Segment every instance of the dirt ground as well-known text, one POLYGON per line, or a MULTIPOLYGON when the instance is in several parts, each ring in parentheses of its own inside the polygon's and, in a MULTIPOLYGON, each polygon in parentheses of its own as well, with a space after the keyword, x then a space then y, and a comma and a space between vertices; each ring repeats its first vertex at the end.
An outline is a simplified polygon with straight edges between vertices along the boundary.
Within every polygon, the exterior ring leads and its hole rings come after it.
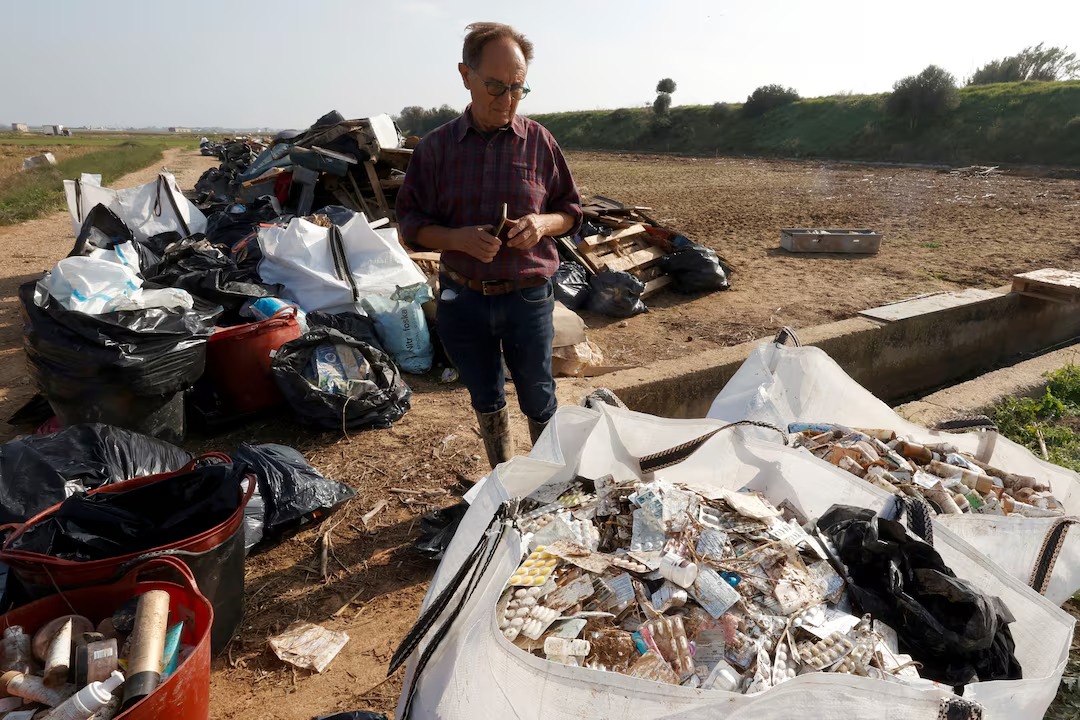
POLYGON ((953 175, 930 169, 753 159, 719 159, 571 153, 569 163, 583 194, 599 194, 625 202, 652 207, 654 218, 717 250, 735 269, 731 291, 688 297, 665 291, 647 301, 652 312, 635 318, 624 328, 610 318, 585 314, 592 339, 600 345, 609 364, 642 364, 774 334, 780 326, 806 327, 852 316, 860 310, 924 293, 967 287, 989 288, 1008 283, 1014 273, 1045 267, 1077 268, 1080 255, 1075 231, 1080 221, 1080 180, 999 174, 981 177, 953 175), (778 248, 780 227, 874 228, 885 232, 881 253, 873 256, 790 254, 778 248))
MULTIPOLYGON (((807 326, 849 316, 861 309, 921 293, 963 286, 991 287, 1006 282, 1012 273, 1044 266, 1075 268, 1079 256, 1072 233, 1080 218, 1080 181, 1016 176, 958 177, 931 170, 753 160, 664 158, 571 153, 570 165, 584 191, 654 208, 652 215, 721 252, 736 269, 732 291, 689 298, 665 291, 648 302, 653 311, 625 322, 586 314, 590 337, 602 347, 610 364, 641 364, 770 335, 781 325, 807 326), (876 257, 788 256, 777 250, 779 228, 795 226, 875 227, 885 231, 884 251, 876 257)), ((320 529, 302 533, 247 562, 246 615, 237 640, 214 663, 210 716, 220 720, 256 717, 278 720, 303 720, 332 711, 358 709, 392 712, 400 689, 400 674, 383 684, 388 658, 416 618, 434 564, 411 551, 423 512, 449 503, 487 469, 464 389, 410 376, 414 409, 389 431, 311 434, 281 412, 212 438, 195 433, 186 444, 191 451, 232 450, 242 441, 279 442, 298 448, 323 473, 357 488, 357 497, 320 529), (291 670, 269 653, 266 640, 297 619, 348 632, 350 642, 323 675, 291 670), (332 545, 325 579, 320 568, 320 536, 328 530, 332 545), (390 504, 366 526, 360 518, 383 498, 390 504)), ((6 418, 32 395, 23 367, 17 288, 66 255, 73 242, 67 213, 0 230, 0 416, 6 418)), ((169 150, 163 161, 187 188, 215 161, 191 151, 169 150)), ((584 391, 582 381, 559 380, 560 401, 576 404, 584 391)), ((113 184, 121 188, 149 180, 157 167, 133 174, 113 184)), ((529 447, 524 420, 518 416, 513 429, 520 449, 529 447)), ((14 436, 13 429, 0 426, 0 440, 14 436)))

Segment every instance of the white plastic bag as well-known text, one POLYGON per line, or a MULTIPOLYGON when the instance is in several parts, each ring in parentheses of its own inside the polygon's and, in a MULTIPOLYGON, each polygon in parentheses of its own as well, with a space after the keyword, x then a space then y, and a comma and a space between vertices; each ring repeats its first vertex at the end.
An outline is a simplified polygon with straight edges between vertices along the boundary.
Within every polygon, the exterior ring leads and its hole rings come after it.
MULTIPOLYGON (((116 311, 139 310, 155 307, 192 309, 194 300, 186 290, 171 288, 143 290, 143 278, 138 275, 139 267, 137 251, 129 241, 109 249, 94 249, 89 256, 75 256, 62 259, 39 282, 39 289, 59 302, 67 309, 91 315, 97 315, 116 311)), ((41 295, 39 305, 45 302, 41 295)))
POLYGON ((295 218, 286 226, 275 225, 258 229, 258 236, 263 258, 258 269, 263 281, 268 284, 281 283, 285 288, 286 299, 295 301, 305 312, 324 311, 359 311, 359 298, 368 295, 390 296, 397 288, 425 282, 425 278, 399 243, 395 229, 373 230, 362 213, 353 213, 348 221, 338 227, 345 257, 352 276, 352 280, 342 274, 335 263, 335 255, 330 230, 300 218, 295 218))
MULTIPOLYGON (((851 675, 816 673, 803 675, 754 696, 654 683, 619 674, 555 664, 522 651, 506 640, 495 623, 495 603, 524 550, 521 536, 511 528, 494 551, 489 565, 417 679, 417 662, 436 631, 428 632, 411 657, 398 717, 415 678, 410 717, 470 720, 481 717, 574 720, 584 718, 789 720, 794 717, 834 720, 936 720, 942 701, 954 697, 946 687, 918 688, 851 675)), ((467 495, 471 503, 432 581, 423 607, 427 608, 450 581, 488 530, 501 502, 545 487, 555 488, 579 475, 594 478, 611 472, 616 479, 635 477, 639 458, 696 439, 724 424, 709 420, 669 420, 608 408, 597 411, 571 407, 560 409, 529 457, 517 457, 499 466, 467 495)), ((1040 717, 1054 696, 1067 659, 1073 624, 1073 618, 1010 576, 939 524, 935 524, 935 547, 954 573, 990 594, 999 596, 1017 619, 1011 627, 1024 680, 975 683, 965 687, 964 698, 983 705, 986 718, 1017 720, 1040 717)), ((726 430, 714 436, 685 461, 657 473, 670 481, 685 483, 704 493, 747 487, 763 492, 774 503, 787 500, 809 517, 817 517, 835 502, 879 509, 886 498, 868 484, 805 453, 726 430)), ((460 590, 434 624, 441 628, 461 596, 460 590)))
POLYGON ((173 175, 163 168, 155 180, 143 185, 119 190, 101 187, 101 175, 83 174, 79 180, 64 180, 64 186, 67 203, 72 219, 73 235, 78 236, 83 221, 91 209, 98 204, 104 205, 114 212, 132 231, 137 240, 144 240, 163 232, 175 231, 186 237, 192 234, 205 232, 206 219, 202 212, 184 196, 173 175))
POLYGON ((427 373, 432 367, 434 353, 429 331, 422 304, 432 299, 431 289, 425 281, 411 286, 398 288, 389 298, 374 296, 365 297, 361 302, 362 309, 375 323, 375 328, 380 342, 402 371, 415 374, 427 373))
MULTIPOLYGON (((1080 515, 1080 477, 1075 472, 1037 458, 1025 448, 993 432, 947 433, 929 430, 904 419, 851 378, 825 352, 815 347, 785 347, 768 341, 755 349, 713 402, 707 417, 731 422, 746 419, 768 422, 783 430, 792 422, 838 423, 854 427, 891 429, 901 436, 922 444, 947 442, 1002 470, 1049 480, 1054 493, 1070 515, 1080 515)), ((1056 520, 966 515, 941 515, 937 519, 980 550, 1025 584, 1032 579, 1042 546, 1056 520)), ((1067 530, 1045 595, 1059 605, 1080 588, 1080 528, 1067 530)), ((779 438, 773 431, 749 428, 739 432, 773 441, 779 438)))

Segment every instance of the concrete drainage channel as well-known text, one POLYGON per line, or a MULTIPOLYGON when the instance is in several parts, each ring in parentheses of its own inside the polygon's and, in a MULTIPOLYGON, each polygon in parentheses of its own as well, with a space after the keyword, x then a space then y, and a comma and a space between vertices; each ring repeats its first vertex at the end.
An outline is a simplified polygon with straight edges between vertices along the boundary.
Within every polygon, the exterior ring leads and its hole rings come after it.
MULTIPOLYGON (((945 387, 944 392, 905 406, 909 419, 925 424, 959 413, 980 411, 1005 395, 1040 392, 1041 373, 1070 363, 1077 351, 1070 348, 1047 353, 1075 342, 1080 335, 1080 315, 1073 304, 1052 302, 1013 293, 1008 286, 992 290, 970 290, 920 297, 865 311, 856 318, 798 330, 801 343, 822 348, 853 378, 885 402, 895 404, 945 387), (998 368, 1007 368, 976 386, 949 388, 953 384, 983 375, 998 368), (1001 393, 989 399, 994 382, 1001 386, 1001 393)), ((671 418, 703 418, 717 395, 760 340, 604 376, 600 384, 612 390, 633 410, 671 418)))

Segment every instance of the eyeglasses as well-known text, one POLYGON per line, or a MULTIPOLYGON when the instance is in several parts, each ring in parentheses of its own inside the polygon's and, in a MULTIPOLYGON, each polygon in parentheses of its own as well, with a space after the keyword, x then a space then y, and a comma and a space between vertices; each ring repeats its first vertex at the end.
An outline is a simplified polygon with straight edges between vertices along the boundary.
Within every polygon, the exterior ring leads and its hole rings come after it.
MULTIPOLYGON (((507 85, 497 80, 483 80, 484 84, 489 95, 495 97, 499 97, 505 94, 509 91, 512 98, 516 100, 520 100, 526 96, 532 90, 525 84, 507 85)), ((478 76, 476 69, 470 67, 471 71, 478 76)))

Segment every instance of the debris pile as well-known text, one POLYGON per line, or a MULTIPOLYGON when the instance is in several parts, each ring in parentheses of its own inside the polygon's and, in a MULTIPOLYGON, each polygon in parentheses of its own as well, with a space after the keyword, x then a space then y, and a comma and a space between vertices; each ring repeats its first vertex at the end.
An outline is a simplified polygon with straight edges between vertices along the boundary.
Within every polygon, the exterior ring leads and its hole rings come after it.
POLYGON ((300 134, 282 133, 270 140, 237 137, 218 144, 207 141, 201 145, 203 154, 214 154, 222 160, 220 167, 207 170, 196 185, 197 203, 203 210, 219 210, 231 203, 250 203, 267 196, 275 198, 282 210, 300 216, 307 215, 315 208, 336 204, 364 214, 370 220, 395 220, 394 202, 412 154, 392 119, 386 115, 347 120, 338 112, 332 110, 300 134))
POLYGON ((558 247, 562 261, 557 278, 562 287, 557 289, 560 298, 571 308, 585 307, 591 311, 615 317, 628 317, 648 310, 642 300, 670 284, 679 292, 691 293, 729 289, 732 268, 712 250, 692 242, 684 236, 658 222, 647 214, 651 207, 628 206, 606 197, 594 196, 583 203, 584 220, 578 236, 559 238, 558 247))
POLYGON ((796 446, 805 448, 815 455, 892 493, 924 498, 939 514, 979 513, 990 515, 1016 515, 1028 517, 1054 517, 1064 515, 1064 509, 1045 481, 1004 471, 987 464, 947 443, 924 445, 899 438, 894 431, 877 429, 851 429, 838 424, 795 423, 788 425, 788 432, 794 434, 796 446))
POLYGON ((987 597, 951 573, 933 548, 906 533, 901 525, 857 509, 834 506, 815 527, 786 501, 778 508, 756 493, 722 490, 709 497, 663 480, 619 484, 609 476, 592 481, 580 478, 552 503, 534 494, 514 519, 531 552, 511 575, 496 607, 496 621, 505 638, 521 649, 558 663, 619 673, 663 683, 742 693, 757 693, 808 672, 846 673, 906 684, 955 683, 1020 676, 1007 626, 1014 619, 996 597, 987 597), (971 643, 962 647, 953 635, 959 604, 983 609, 965 630, 971 643), (871 534, 881 539, 881 558, 863 552, 862 538, 871 534), (881 576, 880 567, 897 567, 911 571, 900 582, 881 576), (953 594, 945 598, 938 590, 947 583, 953 594))

